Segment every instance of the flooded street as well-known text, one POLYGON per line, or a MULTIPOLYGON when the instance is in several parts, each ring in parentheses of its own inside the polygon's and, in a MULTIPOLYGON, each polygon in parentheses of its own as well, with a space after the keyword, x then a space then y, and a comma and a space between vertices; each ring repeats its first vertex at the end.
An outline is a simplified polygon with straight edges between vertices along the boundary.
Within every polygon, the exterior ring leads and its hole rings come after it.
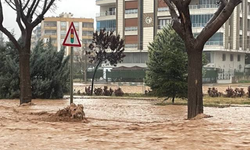
POLYGON ((59 150, 108 149, 141 149, 145 150, 149 149, 156 150, 174 149, 183 150, 227 150, 229 149, 250 150, 250 107, 209 108, 205 108, 205 113, 214 117, 195 120, 186 120, 186 106, 160 106, 154 105, 155 101, 145 100, 105 99, 82 99, 73 101, 77 104, 83 104, 86 116, 89 121, 88 123, 76 122, 49 122, 41 120, 47 115, 37 115, 41 112, 55 113, 57 110, 62 109, 69 104, 69 100, 32 100, 36 105, 22 107, 18 107, 19 100, 0 100, 0 149, 3 150, 59 150), (36 115, 30 113, 36 113, 36 115))

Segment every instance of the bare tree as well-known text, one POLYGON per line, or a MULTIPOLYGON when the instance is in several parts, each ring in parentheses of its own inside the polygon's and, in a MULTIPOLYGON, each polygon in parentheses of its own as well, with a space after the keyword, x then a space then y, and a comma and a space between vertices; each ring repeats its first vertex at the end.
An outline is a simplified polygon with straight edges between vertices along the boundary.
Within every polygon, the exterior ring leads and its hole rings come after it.
POLYGON ((16 40, 14 36, 3 26, 3 22, 4 18, 3 13, 2 0, 0 0, 0 31, 2 31, 13 43, 18 51, 19 55, 19 59, 20 79, 20 104, 25 103, 31 102, 32 95, 31 91, 30 70, 30 52, 32 33, 33 30, 44 18, 45 13, 50 9, 53 4, 54 4, 55 0, 5 0, 6 3, 15 11, 16 11, 16 21, 21 31, 21 34, 20 41, 16 40))
POLYGON ((174 29, 179 35, 183 40, 185 42, 185 46, 188 54, 188 119, 192 118, 201 113, 203 113, 203 107, 202 84, 202 52, 205 44, 221 27, 228 19, 231 15, 235 7, 243 1, 241 0, 218 0, 218 4, 219 6, 217 10, 213 16, 206 25, 197 37, 194 37, 192 30, 192 24, 190 14, 189 7, 191 0, 164 0, 167 5, 168 5, 172 19, 172 25, 174 29))

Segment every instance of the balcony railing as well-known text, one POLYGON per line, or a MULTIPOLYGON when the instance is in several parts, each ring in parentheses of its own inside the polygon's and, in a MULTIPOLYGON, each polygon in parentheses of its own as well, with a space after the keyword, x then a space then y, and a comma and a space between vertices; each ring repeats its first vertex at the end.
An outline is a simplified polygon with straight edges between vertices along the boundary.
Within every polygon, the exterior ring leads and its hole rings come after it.
POLYGON ((107 11, 105 12, 97 13, 96 16, 98 17, 105 16, 109 16, 116 15, 116 12, 114 11, 107 11))

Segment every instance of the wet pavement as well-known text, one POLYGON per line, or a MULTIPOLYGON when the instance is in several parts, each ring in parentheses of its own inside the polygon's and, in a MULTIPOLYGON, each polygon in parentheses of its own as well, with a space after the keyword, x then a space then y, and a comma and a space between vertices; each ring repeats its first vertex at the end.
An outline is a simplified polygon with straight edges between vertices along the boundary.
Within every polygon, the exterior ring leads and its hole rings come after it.
POLYGON ((19 100, 0 100, 0 150, 8 149, 13 150, 60 150, 105 149, 144 149, 163 150, 168 149, 172 150, 176 149, 181 150, 226 150, 231 149, 250 150, 250 107, 204 108, 206 114, 214 117, 195 120, 186 120, 186 106, 160 106, 154 105, 155 101, 145 100, 107 99, 77 99, 75 103, 84 105, 85 114, 89 121, 88 123, 76 122, 51 122, 43 121, 39 118, 45 117, 42 115, 31 115, 30 112, 44 112, 55 113, 57 110, 62 109, 69 104, 69 100, 32 100, 36 105, 21 107, 18 106, 19 100))

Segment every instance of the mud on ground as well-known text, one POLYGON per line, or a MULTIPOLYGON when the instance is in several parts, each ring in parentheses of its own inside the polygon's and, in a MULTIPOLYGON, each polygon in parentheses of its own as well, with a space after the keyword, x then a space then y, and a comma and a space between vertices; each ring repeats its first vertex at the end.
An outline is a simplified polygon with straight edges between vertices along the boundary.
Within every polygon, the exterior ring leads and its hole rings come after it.
POLYGON ((157 150, 166 149, 194 150, 198 149, 207 150, 237 149, 244 150, 250 149, 250 132, 249 128, 250 124, 250 107, 239 108, 235 107, 223 108, 205 108, 205 114, 214 117, 192 120, 186 120, 186 106, 159 106, 153 105, 153 101, 126 100, 102 99, 84 99, 75 101, 76 104, 83 104, 86 117, 89 122, 77 122, 57 121, 45 120, 50 116, 60 109, 64 108, 69 104, 69 100, 33 100, 34 105, 19 107, 19 100, 0 100, 0 150, 56 150, 110 149, 153 149, 157 150))

